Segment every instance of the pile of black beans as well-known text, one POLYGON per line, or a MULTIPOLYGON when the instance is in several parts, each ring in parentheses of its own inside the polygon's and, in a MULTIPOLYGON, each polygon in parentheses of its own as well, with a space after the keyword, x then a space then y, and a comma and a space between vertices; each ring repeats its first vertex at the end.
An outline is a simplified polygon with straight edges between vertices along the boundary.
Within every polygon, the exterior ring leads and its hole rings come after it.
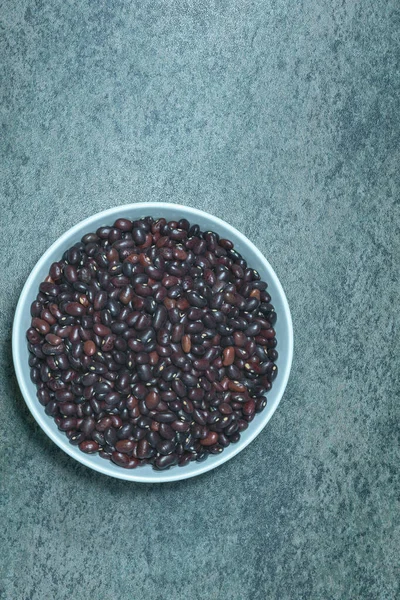
POLYGON ((277 352, 274 326, 277 316, 265 283, 235 249, 232 242, 211 231, 204 232, 184 219, 169 222, 164 218, 146 217, 137 221, 120 218, 111 226, 100 227, 95 233, 88 233, 53 264, 31 307, 32 325, 27 331, 32 381, 37 385, 37 397, 60 430, 85 453, 95 453, 129 470, 148 463, 158 470, 202 460, 238 441, 242 432, 266 404, 266 396, 277 374, 277 352))

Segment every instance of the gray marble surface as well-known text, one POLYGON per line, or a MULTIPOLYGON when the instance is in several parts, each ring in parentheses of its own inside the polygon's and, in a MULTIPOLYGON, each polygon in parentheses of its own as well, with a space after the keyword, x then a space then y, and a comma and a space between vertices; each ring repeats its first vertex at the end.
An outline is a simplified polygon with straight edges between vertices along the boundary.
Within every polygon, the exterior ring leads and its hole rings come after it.
POLYGON ((8 600, 69 599, 192 600, 386 600, 399 598, 399 235, 399 3, 346 0, 290 2, 283 0, 93 2, 26 0, 1 2, 1 155, 0 418, 2 487, 1 508, 0 598, 8 600), (17 299, 31 268, 51 242, 80 219, 114 204, 148 200, 169 201, 199 207, 227 220, 254 241, 274 266, 287 292, 295 327, 295 356, 291 378, 280 408, 259 438, 228 464, 195 480, 155 486, 137 485, 106 478, 77 464, 47 439, 27 412, 14 376, 10 347, 11 325, 17 299))

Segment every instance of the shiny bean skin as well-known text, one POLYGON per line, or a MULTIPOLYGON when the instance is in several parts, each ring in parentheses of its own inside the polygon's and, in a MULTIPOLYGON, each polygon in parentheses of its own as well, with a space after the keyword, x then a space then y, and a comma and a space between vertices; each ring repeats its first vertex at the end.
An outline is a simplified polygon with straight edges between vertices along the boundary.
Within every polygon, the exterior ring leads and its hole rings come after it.
POLYGON ((207 300, 202 296, 196 292, 192 291, 188 292, 187 293, 187 298, 190 304, 191 305, 198 308, 202 308, 206 306, 207 304, 207 300))
POLYGON ((171 337, 171 341, 174 343, 179 343, 181 340, 184 334, 185 329, 183 324, 178 323, 180 324, 175 324, 172 329, 171 337))
POLYGON ((144 401, 145 401, 146 406, 149 410, 153 410, 154 409, 158 406, 160 402, 160 398, 159 394, 155 391, 150 391, 147 395, 144 401))
POLYGON ((171 427, 174 431, 184 433, 182 432, 187 432, 190 428, 190 422, 174 421, 171 425, 171 427))
POLYGON ((199 440, 202 446, 210 446, 216 444, 218 441, 218 435, 215 431, 210 431, 207 436, 203 439, 199 440))
POLYGON ((166 320, 168 315, 167 310, 164 305, 163 306, 162 304, 156 307, 153 317, 153 327, 155 331, 157 331, 162 328, 166 320))
POLYGON ((176 415, 172 412, 159 412, 154 415, 153 419, 160 423, 170 423, 176 420, 176 415))
POLYGON ((146 437, 147 440, 152 448, 156 448, 157 444, 161 441, 161 437, 157 431, 151 430, 147 432, 146 437))
POLYGON ((112 462, 121 467, 127 467, 129 463, 129 456, 125 453, 120 452, 116 451, 113 451, 111 457, 112 462))
POLYGON ((171 424, 165 423, 160 423, 159 428, 159 433, 163 438, 168 439, 174 439, 176 434, 175 433, 175 429, 174 431, 173 425, 177 423, 177 421, 173 421, 171 424))
POLYGON ((175 449, 175 442, 172 440, 168 440, 166 439, 162 440, 160 439, 156 446, 157 451, 162 455, 169 455, 173 453, 175 449))
POLYGON ((104 337, 111 334, 111 330, 106 326, 98 323, 93 326, 93 330, 95 334, 101 337, 104 337))
POLYGON ((184 398, 187 394, 187 389, 184 383, 179 379, 175 379, 172 383, 172 387, 173 389, 180 398, 184 398))
POLYGON ((96 424, 94 418, 90 417, 86 417, 83 421, 82 425, 81 426, 81 431, 87 436, 88 436, 95 430, 96 424))
POLYGON ((223 354, 223 365, 226 367, 233 364, 235 357, 235 351, 234 347, 230 346, 224 349, 223 354))
POLYGON ((81 316, 85 313, 86 309, 80 303, 76 302, 68 302, 65 306, 65 311, 68 315, 75 316, 81 316))
POLYGON ((127 454, 131 453, 135 445, 135 442, 131 440, 127 439, 119 439, 115 444, 115 448, 117 452, 121 453, 125 453, 127 454))
POLYGON ((26 335, 29 342, 30 343, 34 345, 39 344, 42 338, 38 330, 32 327, 30 328, 29 328, 26 335))
POLYGON ((34 317, 32 321, 32 327, 39 333, 43 335, 47 335, 50 331, 50 326, 48 322, 44 320, 37 317, 34 317))
POLYGON ((185 353, 189 353, 191 348, 191 342, 190 335, 184 335, 182 338, 181 345, 182 343, 182 348, 185 353))
POLYGON ((93 453, 97 452, 100 448, 99 444, 94 441, 88 440, 80 443, 79 446, 80 450, 86 453, 93 453))
POLYGON ((168 455, 162 456, 162 455, 157 457, 155 461, 155 465, 157 469, 162 470, 166 469, 172 466, 177 464, 178 460, 178 458, 176 454, 173 453, 168 455))
POLYGON ((137 448, 137 455, 139 459, 143 459, 148 458, 152 455, 152 448, 148 440, 144 438, 140 440, 139 440, 137 448))

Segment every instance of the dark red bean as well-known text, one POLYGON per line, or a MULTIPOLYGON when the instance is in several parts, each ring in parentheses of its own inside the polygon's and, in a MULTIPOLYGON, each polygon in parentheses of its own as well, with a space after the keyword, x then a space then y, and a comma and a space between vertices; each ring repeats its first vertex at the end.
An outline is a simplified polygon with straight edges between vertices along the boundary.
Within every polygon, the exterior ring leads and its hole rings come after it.
POLYGON ((51 325, 55 325, 57 322, 57 320, 48 309, 44 309, 41 311, 40 318, 46 321, 51 325))
POLYGON ((94 342, 90 340, 89 340, 85 342, 83 346, 84 353, 88 356, 92 356, 95 354, 96 350, 96 346, 94 342))
POLYGON ((256 405, 254 399, 251 399, 243 405, 243 414, 246 415, 250 415, 254 414, 256 407, 256 405))
POLYGON ((113 414, 111 417, 112 426, 117 429, 121 427, 122 425, 122 421, 120 416, 116 414, 113 414))
POLYGON ((156 458, 154 465, 157 469, 162 470, 166 469, 178 463, 178 459, 177 454, 173 453, 165 456, 160 456, 156 458))
POLYGON ((160 423, 159 426, 159 433, 163 438, 168 439, 174 439, 176 434, 175 433, 175 429, 174 431, 173 425, 177 423, 177 421, 173 421, 172 424, 164 423, 160 423))
POLYGON ((45 338, 48 343, 54 346, 57 346, 61 344, 63 339, 58 336, 51 333, 48 333, 45 338))
POLYGON ((156 309, 153 318, 153 327, 156 331, 160 330, 163 326, 167 318, 167 310, 164 305, 159 305, 156 309))
POLYGON ((93 417, 88 416, 84 419, 82 424, 81 426, 81 430, 84 434, 88 436, 95 430, 96 424, 96 423, 93 417))
POLYGON ((135 442, 131 440, 127 439, 120 439, 122 440, 118 440, 115 444, 115 448, 117 452, 124 453, 128 454, 128 453, 132 452, 133 449, 135 445, 135 442))
POLYGON ((40 316, 41 310, 42 312, 43 307, 42 303, 39 301, 33 301, 30 308, 30 313, 32 317, 36 317, 40 316))
POLYGON ((119 452, 117 451, 113 451, 111 455, 111 460, 117 465, 123 467, 127 467, 130 461, 129 456, 125 453, 119 452))
POLYGON ((185 353, 189 353, 191 349, 191 340, 190 335, 184 335, 182 338, 181 345, 182 343, 182 348, 185 353))
POLYGON ((157 451, 162 455, 169 455, 173 453, 175 449, 175 442, 172 440, 168 440, 164 439, 159 441, 156 446, 157 451))
POLYGON ((102 352, 110 352, 114 347, 115 342, 116 340, 116 336, 111 334, 104 337, 101 348, 102 352))
POLYGON ((97 442, 90 440, 85 440, 87 441, 82 441, 79 445, 80 450, 86 453, 93 453, 97 452, 100 448, 99 444, 97 442))
POLYGON ((137 454, 138 458, 143 459, 148 458, 150 457, 152 453, 152 449, 150 444, 147 439, 144 438, 139 440, 137 448, 137 454))
POLYGON ((75 316, 80 316, 84 314, 86 309, 83 305, 77 302, 68 302, 65 306, 65 311, 68 315, 75 316))
POLYGON ((210 366, 209 360, 201 358, 203 359, 195 359, 193 362, 193 367, 199 371, 206 371, 210 366))
POLYGON ((106 326, 101 324, 96 323, 93 327, 93 330, 95 334, 101 337, 103 337, 107 336, 111 334, 111 330, 106 326))
POLYGON ((41 340, 42 339, 41 336, 37 330, 32 327, 28 329, 27 333, 27 337, 28 341, 32 344, 38 344, 41 340))
POLYGON ((62 431, 68 431, 74 429, 76 429, 77 425, 77 419, 72 417, 67 417, 63 419, 62 419, 59 425, 59 429, 62 431))
POLYGON ((190 422, 180 421, 173 421, 175 422, 171 423, 171 427, 174 431, 184 433, 182 432, 187 432, 190 428, 190 422))
POLYGON ((235 357, 235 351, 234 347, 230 346, 224 349, 223 354, 223 365, 226 366, 232 365, 234 361, 235 357))
POLYGON ((210 431, 206 437, 200 441, 201 445, 206 446, 210 446, 216 444, 218 440, 218 433, 214 432, 215 431, 210 431))
POLYGON ((158 393, 157 392, 153 390, 153 391, 149 392, 146 397, 145 399, 145 403, 148 409, 151 410, 155 409, 158 405, 160 401, 160 397, 158 393))
POLYGON ((49 333, 50 331, 50 326, 48 322, 36 317, 32 319, 32 327, 37 330, 40 334, 45 335, 49 333))
POLYGON ((114 224, 114 227, 124 232, 128 232, 132 230, 132 225, 133 227, 132 221, 131 221, 127 219, 121 218, 117 220, 116 220, 114 224))

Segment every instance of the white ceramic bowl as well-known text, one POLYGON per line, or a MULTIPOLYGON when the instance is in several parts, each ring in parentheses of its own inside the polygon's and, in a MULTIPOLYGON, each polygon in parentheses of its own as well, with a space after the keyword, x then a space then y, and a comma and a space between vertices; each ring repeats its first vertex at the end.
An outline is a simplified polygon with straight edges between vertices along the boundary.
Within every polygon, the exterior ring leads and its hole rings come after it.
POLYGON ((267 260, 253 244, 244 235, 224 221, 205 212, 184 206, 167 203, 139 203, 120 206, 98 213, 82 221, 61 236, 44 254, 37 263, 28 278, 21 293, 15 314, 12 339, 14 365, 20 388, 30 411, 45 433, 61 448, 68 454, 84 465, 109 476, 131 481, 157 483, 180 480, 199 475, 217 467, 233 457, 246 447, 263 429, 277 408, 286 387, 291 366, 293 349, 293 334, 291 317, 286 297, 278 278, 267 260), (98 227, 113 223, 118 217, 126 217, 135 220, 148 215, 166 218, 170 220, 186 218, 192 223, 198 223, 203 231, 214 230, 222 237, 232 240, 237 251, 241 253, 251 267, 258 270, 262 279, 268 282, 268 289, 279 318, 275 326, 278 343, 279 357, 277 361, 278 375, 269 394, 266 408, 250 424, 248 429, 242 433, 240 441, 231 445, 220 454, 208 457, 206 461, 199 463, 194 462, 185 467, 176 466, 166 471, 155 471, 148 465, 132 470, 125 470, 95 455, 85 454, 69 443, 65 434, 59 431, 52 418, 46 415, 36 396, 36 386, 30 381, 29 355, 26 338, 26 332, 30 325, 30 305, 35 299, 40 284, 47 275, 51 263, 60 259, 64 251, 80 240, 84 234, 95 231, 98 227))

